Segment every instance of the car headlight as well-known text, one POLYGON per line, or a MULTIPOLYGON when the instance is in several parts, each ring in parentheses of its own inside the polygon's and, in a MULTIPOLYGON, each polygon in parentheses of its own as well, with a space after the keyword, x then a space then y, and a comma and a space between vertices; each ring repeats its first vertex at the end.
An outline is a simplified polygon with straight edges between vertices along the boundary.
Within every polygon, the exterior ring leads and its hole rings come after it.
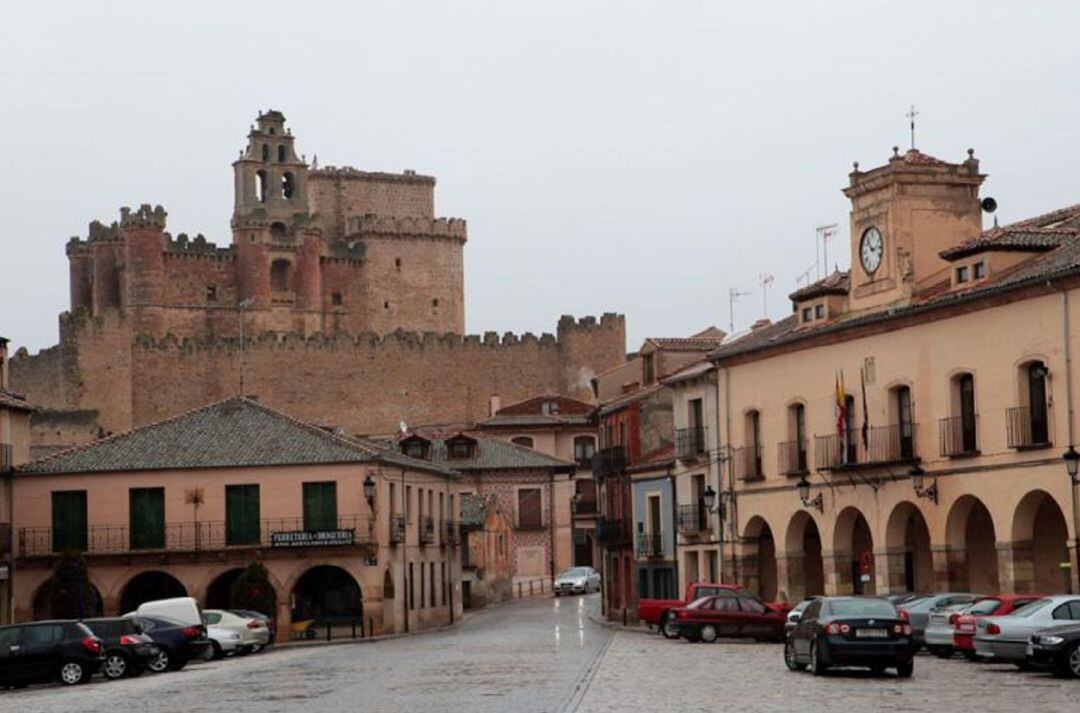
POLYGON ((1064 638, 1059 636, 1049 635, 1051 636, 1043 636, 1040 638, 1040 642, 1045 645, 1055 646, 1060 644, 1064 642, 1064 638))

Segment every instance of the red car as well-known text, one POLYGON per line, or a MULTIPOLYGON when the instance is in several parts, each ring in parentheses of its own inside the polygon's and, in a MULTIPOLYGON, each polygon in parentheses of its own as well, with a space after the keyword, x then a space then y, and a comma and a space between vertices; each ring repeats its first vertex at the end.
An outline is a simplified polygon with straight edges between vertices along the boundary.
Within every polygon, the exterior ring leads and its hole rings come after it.
POLYGON ((638 606, 638 618, 650 627, 656 626, 665 637, 672 639, 680 638, 677 629, 674 625, 674 611, 691 603, 700 598, 717 594, 724 591, 736 591, 742 589, 739 585, 696 582, 688 585, 685 600, 649 599, 640 599, 638 606))
POLYGON ((787 610, 791 609, 785 605, 767 604, 746 591, 723 591, 715 595, 699 599, 686 606, 674 610, 673 626, 677 629, 680 636, 692 642, 700 641, 710 643, 718 638, 745 637, 779 642, 783 641, 787 610))
POLYGON ((974 640, 978 619, 987 616, 1001 616, 1011 614, 1017 609, 1029 603, 1045 597, 1039 594, 999 594, 982 598, 972 605, 963 613, 955 615, 953 640, 955 649, 963 654, 969 661, 976 658, 974 640))

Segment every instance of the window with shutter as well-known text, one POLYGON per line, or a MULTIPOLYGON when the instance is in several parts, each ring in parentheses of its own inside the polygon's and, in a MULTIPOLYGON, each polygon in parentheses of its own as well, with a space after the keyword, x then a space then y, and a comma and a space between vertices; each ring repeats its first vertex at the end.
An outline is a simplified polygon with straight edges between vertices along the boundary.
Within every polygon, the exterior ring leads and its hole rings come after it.
POLYGON ((165 549, 165 527, 164 488, 134 488, 129 490, 130 549, 165 549))
POLYGON ((308 531, 323 531, 337 529, 336 482, 303 483, 304 529, 308 531))
POLYGON ((52 548, 54 552, 82 552, 87 550, 87 510, 86 491, 58 491, 52 493, 52 548))
POLYGON ((259 484, 245 484, 243 485, 228 485, 225 490, 226 498, 226 542, 227 546, 246 545, 257 545, 260 541, 260 515, 259 484))
POLYGON ((523 488, 518 491, 518 524, 521 529, 534 529, 542 527, 542 503, 541 490, 537 488, 523 488))

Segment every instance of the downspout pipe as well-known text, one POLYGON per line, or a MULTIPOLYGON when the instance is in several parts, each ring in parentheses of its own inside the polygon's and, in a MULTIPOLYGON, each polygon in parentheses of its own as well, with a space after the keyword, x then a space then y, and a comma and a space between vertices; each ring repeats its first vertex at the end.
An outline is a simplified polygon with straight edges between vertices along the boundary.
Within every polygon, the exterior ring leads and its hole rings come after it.
MULTIPOLYGON (((1067 288, 1061 288, 1062 321, 1062 333, 1065 379, 1067 432, 1069 448, 1071 449, 1075 446, 1074 429, 1073 395, 1070 338, 1069 302, 1067 288)), ((1080 542, 1080 504, 1078 498, 1077 486, 1070 477, 1070 490, 1074 533, 1073 542, 1073 570, 1070 576, 1070 590, 1080 577, 1080 542)))

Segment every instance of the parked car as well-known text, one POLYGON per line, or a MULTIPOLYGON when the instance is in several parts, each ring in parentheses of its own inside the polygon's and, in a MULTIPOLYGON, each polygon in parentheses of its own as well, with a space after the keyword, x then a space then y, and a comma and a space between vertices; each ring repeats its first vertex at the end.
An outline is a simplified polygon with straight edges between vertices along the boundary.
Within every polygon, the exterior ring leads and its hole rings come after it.
POLYGON ((204 626, 201 609, 195 599, 191 597, 178 597, 145 602, 138 607, 134 613, 143 616, 161 616, 182 622, 188 625, 199 626, 204 626))
POLYGON ((929 615, 923 637, 926 647, 930 653, 941 658, 949 658, 955 653, 954 642, 954 636, 955 626, 960 616, 974 605, 974 603, 957 603, 932 610, 929 615))
POLYGON ((803 613, 810 603, 820 598, 817 594, 805 598, 801 601, 792 609, 786 615, 784 631, 786 637, 794 628, 803 613))
POLYGON ((977 656, 997 662, 1012 663, 1025 671, 1031 667, 1027 660, 1027 648, 1031 635, 1039 630, 1052 626, 1070 623, 1080 623, 1080 595, 1058 595, 1041 599, 1031 603, 1010 615, 984 617, 978 621, 974 641, 977 656))
POLYGON ((147 616, 136 614, 130 614, 125 617, 130 618, 138 624, 145 635, 149 636, 158 649, 156 657, 147 663, 147 667, 151 672, 177 671, 185 667, 189 661, 207 658, 211 653, 211 643, 206 634, 206 628, 204 624, 192 625, 164 616, 147 616))
POLYGON ((910 592, 899 592, 885 595, 885 599, 897 606, 923 598, 929 595, 910 592))
POLYGON ((737 591, 742 588, 738 585, 733 585, 706 583, 691 583, 687 587, 685 600, 643 599, 639 600, 638 609, 638 618, 650 627, 656 626, 663 635, 670 639, 680 638, 677 627, 673 623, 673 613, 676 609, 684 607, 701 598, 718 594, 727 591, 737 591))
POLYGON ((1026 658, 1028 663, 1035 668, 1051 668, 1057 676, 1080 679, 1080 624, 1065 624, 1041 629, 1030 637, 1026 658))
POLYGON ((931 611, 957 604, 969 604, 978 599, 980 595, 968 593, 947 592, 949 593, 937 593, 910 600, 899 605, 901 616, 906 617, 912 628, 913 636, 918 651, 925 643, 924 634, 931 611))
POLYGON ((159 652, 151 637, 143 633, 141 626, 131 618, 99 618, 82 620, 84 624, 102 641, 105 651, 105 661, 101 671, 107 679, 117 679, 126 676, 139 676, 146 670, 150 662, 157 658, 159 652))
POLYGON ((566 570, 558 575, 553 584, 553 589, 555 596, 576 593, 584 594, 600 590, 601 579, 599 573, 591 567, 575 567, 566 570))
POLYGON ((1029 604, 1046 596, 1037 594, 997 594, 979 600, 958 616, 954 625, 953 636, 953 647, 969 660, 974 660, 976 656, 974 638, 978 621, 985 616, 1001 616, 1008 615, 1029 604))
POLYGON ((0 685, 12 687, 22 687, 31 683, 48 682, 57 680, 66 685, 85 683, 101 668, 105 660, 104 648, 100 639, 84 624, 74 621, 42 621, 0 627, 0 685))
POLYGON ((276 638, 276 622, 269 616, 253 610, 237 609, 229 609, 230 612, 239 616, 257 619, 265 620, 270 636, 268 644, 274 642, 276 638))
POLYGON ((227 656, 242 653, 244 649, 240 633, 232 629, 207 624, 207 635, 211 644, 210 659, 217 660, 227 656))
POLYGON ((226 610, 214 610, 208 609, 203 611, 203 616, 208 626, 216 627, 234 632, 239 635, 240 642, 238 648, 238 653, 251 653, 257 651, 267 645, 270 640, 269 627, 264 619, 240 616, 226 610))
POLYGON ((715 595, 698 599, 687 606, 674 610, 671 625, 676 627, 679 635, 692 642, 711 643, 718 638, 747 637, 777 641, 783 640, 787 610, 774 609, 747 592, 724 590, 715 595))
POLYGON ((885 599, 873 597, 822 597, 809 605, 785 643, 784 654, 785 663, 790 670, 797 671, 809 667, 813 675, 820 675, 832 667, 866 667, 878 674, 889 668, 895 668, 899 677, 906 678, 913 674, 913 657, 916 649, 912 635, 912 627, 900 614, 895 605, 885 599))

